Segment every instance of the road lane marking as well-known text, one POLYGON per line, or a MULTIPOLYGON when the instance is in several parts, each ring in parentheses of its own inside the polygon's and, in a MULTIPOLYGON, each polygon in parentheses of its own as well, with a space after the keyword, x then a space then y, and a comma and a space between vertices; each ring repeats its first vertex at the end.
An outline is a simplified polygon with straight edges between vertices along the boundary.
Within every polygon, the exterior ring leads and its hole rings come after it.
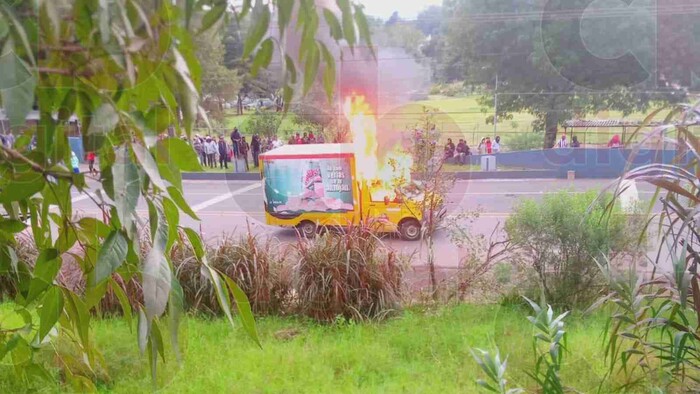
POLYGON ((222 202, 231 198, 235 196, 255 189, 261 187, 261 183, 255 183, 232 192, 226 193, 217 197, 213 198, 191 207, 194 212, 197 212, 204 209, 222 202))

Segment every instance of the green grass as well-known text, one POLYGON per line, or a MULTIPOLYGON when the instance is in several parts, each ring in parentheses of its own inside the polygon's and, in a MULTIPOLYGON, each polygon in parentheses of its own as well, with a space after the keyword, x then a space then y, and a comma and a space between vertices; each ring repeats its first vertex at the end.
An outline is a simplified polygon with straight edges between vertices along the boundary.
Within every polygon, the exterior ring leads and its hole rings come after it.
MULTIPOLYGON (((470 349, 499 347, 503 356, 508 355, 509 384, 533 389, 532 383, 525 373, 532 365, 530 338, 533 331, 526 319, 527 311, 519 308, 464 304, 435 310, 410 310, 385 323, 324 326, 292 318, 261 318, 257 323, 263 349, 258 348, 246 335, 240 325, 232 329, 224 319, 208 320, 190 317, 183 324, 184 359, 180 367, 169 357, 166 365, 161 366, 163 392, 317 393, 394 393, 413 392, 436 393, 466 393, 477 392, 475 380, 482 376, 470 353, 470 349)), ((122 320, 103 320, 93 323, 95 342, 103 352, 112 379, 99 384, 102 391, 122 393, 147 392, 152 388, 145 357, 140 356, 137 348, 135 327, 129 328, 122 320)), ((567 318, 569 352, 562 373, 564 383, 583 392, 595 392, 605 372, 601 342, 604 322, 601 316, 567 318)), ((23 390, 12 377, 9 367, 0 365, 0 392, 17 392, 23 390)))

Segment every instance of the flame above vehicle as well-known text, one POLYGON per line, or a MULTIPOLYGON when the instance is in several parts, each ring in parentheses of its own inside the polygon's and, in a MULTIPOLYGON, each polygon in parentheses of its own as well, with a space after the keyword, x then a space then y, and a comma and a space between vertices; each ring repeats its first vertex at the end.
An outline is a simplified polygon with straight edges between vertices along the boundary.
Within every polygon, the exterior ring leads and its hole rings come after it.
POLYGON ((372 200, 381 201, 388 197, 392 201, 396 196, 396 187, 410 182, 413 162, 412 156, 408 153, 398 144, 386 152, 379 152, 379 146, 377 136, 377 125, 376 116, 370 105, 362 95, 354 95, 346 98, 344 104, 344 113, 349 122, 354 148, 358 179, 369 186, 372 200))

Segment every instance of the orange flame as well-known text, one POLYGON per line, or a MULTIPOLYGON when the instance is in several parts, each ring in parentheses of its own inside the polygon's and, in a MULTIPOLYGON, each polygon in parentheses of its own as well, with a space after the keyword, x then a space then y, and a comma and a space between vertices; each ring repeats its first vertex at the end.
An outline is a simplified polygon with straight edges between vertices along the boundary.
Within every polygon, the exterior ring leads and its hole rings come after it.
POLYGON ((386 197, 393 199, 397 196, 394 188, 397 184, 408 183, 411 179, 411 170, 413 163, 412 156, 402 150, 400 146, 396 146, 384 154, 383 160, 379 160, 376 119, 368 103, 363 96, 352 96, 346 98, 344 104, 344 113, 349 122, 354 145, 355 157, 358 178, 369 186, 372 199, 379 202, 386 197))

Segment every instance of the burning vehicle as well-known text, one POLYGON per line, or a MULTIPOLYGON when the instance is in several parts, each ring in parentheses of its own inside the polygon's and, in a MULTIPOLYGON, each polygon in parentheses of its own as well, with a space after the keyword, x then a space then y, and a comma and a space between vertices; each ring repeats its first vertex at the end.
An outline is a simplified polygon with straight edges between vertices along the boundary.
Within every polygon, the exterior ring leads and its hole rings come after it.
POLYGON ((419 194, 409 195, 402 192, 411 182, 412 157, 398 146, 388 152, 379 161, 375 119, 368 105, 360 95, 346 99, 344 110, 350 124, 353 142, 345 144, 322 144, 288 145, 266 152, 260 156, 266 220, 268 224, 284 227, 296 227, 304 236, 312 236, 319 227, 341 227, 367 222, 377 232, 398 232, 405 240, 418 240, 421 236, 421 224, 423 216, 419 194))

